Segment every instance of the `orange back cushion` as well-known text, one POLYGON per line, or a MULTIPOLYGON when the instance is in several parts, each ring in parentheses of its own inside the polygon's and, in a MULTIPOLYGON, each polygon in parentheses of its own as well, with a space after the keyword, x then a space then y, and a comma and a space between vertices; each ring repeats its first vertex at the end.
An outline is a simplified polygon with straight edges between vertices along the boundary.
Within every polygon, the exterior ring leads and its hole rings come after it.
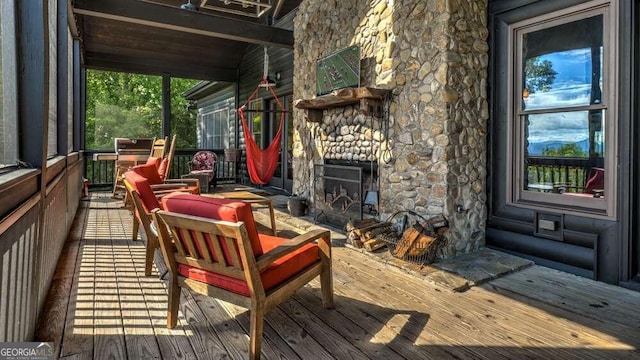
POLYGON ((149 184, 154 185, 163 183, 163 181, 158 174, 158 168, 155 163, 149 163, 142 165, 134 166, 131 170, 135 172, 148 180, 149 184))
POLYGON ((168 177, 168 166, 169 160, 168 158, 164 158, 160 163, 159 167, 158 168, 158 174, 163 181, 168 177))
MULTIPOLYGON (((183 214, 233 222, 244 222, 249 238, 253 252, 256 257, 262 255, 264 252, 258 236, 257 228, 252 213, 251 205, 235 200, 213 198, 190 194, 178 193, 172 193, 162 199, 162 205, 164 210, 183 214)), ((226 248, 226 244, 221 245, 226 248)))
POLYGON ((124 174, 126 180, 137 192, 140 196, 142 204, 145 209, 147 213, 156 208, 160 208, 160 204, 157 199, 154 193, 149 184, 148 180, 134 171, 129 171, 124 174))
POLYGON ((161 163, 162 159, 163 158, 157 157, 149 156, 146 162, 146 164, 153 164, 157 167, 159 167, 161 163))

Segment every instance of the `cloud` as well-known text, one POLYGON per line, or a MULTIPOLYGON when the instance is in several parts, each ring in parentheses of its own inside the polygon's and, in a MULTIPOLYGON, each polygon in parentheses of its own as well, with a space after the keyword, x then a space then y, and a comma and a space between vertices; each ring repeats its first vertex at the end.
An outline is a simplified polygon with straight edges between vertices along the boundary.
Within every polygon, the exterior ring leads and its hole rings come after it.
POLYGON ((533 114, 528 116, 529 122, 528 126, 529 134, 529 142, 559 141, 566 141, 570 142, 583 140, 589 137, 588 111, 577 111, 575 112, 549 113, 547 114, 533 114))
POLYGON ((526 110, 549 109, 559 107, 586 106, 590 104, 591 98, 591 84, 580 84, 564 83, 545 92, 541 91, 530 94, 528 98, 524 101, 526 110))
MULTIPOLYGON (((549 91, 540 91, 529 94, 528 98, 524 100, 525 111, 586 106, 591 105, 591 81, 590 72, 592 61, 591 48, 583 49, 575 49, 546 55, 541 58, 551 61, 558 74, 549 91)), ((557 141, 570 142, 576 142, 589 138, 589 111, 583 110, 536 114, 530 114, 528 126, 528 141, 533 142, 557 141)))

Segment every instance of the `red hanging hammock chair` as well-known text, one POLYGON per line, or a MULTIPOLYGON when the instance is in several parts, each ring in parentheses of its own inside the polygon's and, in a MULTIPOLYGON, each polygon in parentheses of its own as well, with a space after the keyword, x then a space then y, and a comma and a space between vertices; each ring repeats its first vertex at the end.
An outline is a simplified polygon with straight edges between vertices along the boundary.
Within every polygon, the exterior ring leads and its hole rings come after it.
POLYGON ((246 152, 247 166, 250 177, 252 183, 265 185, 269 183, 274 174, 278 164, 280 153, 280 149, 282 130, 286 112, 280 100, 275 93, 265 76, 262 81, 256 88, 247 100, 244 105, 239 108, 238 113, 241 119, 246 148, 246 152), (279 127, 273 139, 267 148, 261 149, 256 142, 245 118, 244 110, 246 106, 256 95, 261 86, 268 88, 282 112, 279 127))

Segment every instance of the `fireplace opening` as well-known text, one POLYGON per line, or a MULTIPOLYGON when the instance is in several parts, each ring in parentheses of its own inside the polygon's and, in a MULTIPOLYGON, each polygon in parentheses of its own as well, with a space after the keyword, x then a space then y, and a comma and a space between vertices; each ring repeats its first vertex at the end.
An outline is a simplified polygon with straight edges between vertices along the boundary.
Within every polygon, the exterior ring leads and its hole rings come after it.
POLYGON ((326 159, 324 164, 315 164, 314 169, 314 212, 316 221, 342 227, 350 220, 358 220, 367 217, 376 217, 378 209, 378 171, 376 162, 364 162, 326 159))

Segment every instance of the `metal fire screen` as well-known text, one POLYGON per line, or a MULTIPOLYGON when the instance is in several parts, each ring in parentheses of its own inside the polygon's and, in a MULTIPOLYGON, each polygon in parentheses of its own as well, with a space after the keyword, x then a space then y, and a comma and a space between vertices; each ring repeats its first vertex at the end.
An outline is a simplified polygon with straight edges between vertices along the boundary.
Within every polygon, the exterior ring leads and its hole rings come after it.
POLYGON ((314 198, 315 220, 342 228, 350 219, 362 219, 362 212, 363 208, 362 203, 362 178, 363 168, 356 166, 351 166, 320 164, 314 165, 314 198))

